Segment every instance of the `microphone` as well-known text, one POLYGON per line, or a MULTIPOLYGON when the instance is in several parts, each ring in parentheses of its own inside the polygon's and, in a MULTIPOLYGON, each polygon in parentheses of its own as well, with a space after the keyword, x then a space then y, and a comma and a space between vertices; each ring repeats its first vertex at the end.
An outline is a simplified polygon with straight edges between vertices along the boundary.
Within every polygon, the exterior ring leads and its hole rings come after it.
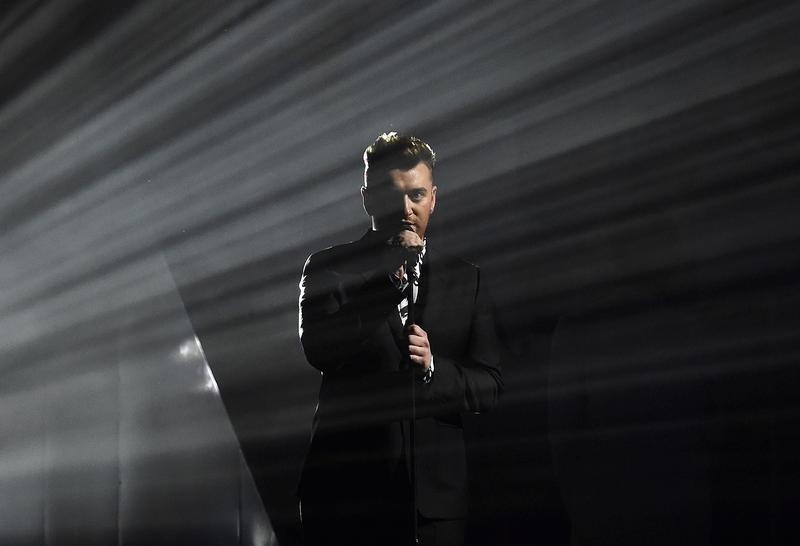
POLYGON ((411 247, 406 249, 405 254, 406 255, 405 262, 405 269, 408 279, 411 284, 418 284, 417 269, 422 250, 422 247, 411 247))
POLYGON ((408 282, 406 289, 407 309, 406 326, 416 323, 415 314, 414 287, 419 285, 419 279, 417 273, 417 269, 421 254, 421 247, 414 247, 406 250, 405 269, 406 275, 408 282))

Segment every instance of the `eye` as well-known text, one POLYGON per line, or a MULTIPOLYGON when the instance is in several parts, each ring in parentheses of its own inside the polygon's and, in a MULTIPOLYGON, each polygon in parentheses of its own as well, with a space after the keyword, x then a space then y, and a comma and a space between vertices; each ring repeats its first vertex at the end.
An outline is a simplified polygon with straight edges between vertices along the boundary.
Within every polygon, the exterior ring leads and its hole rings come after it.
POLYGON ((425 196, 425 191, 423 190, 413 190, 410 194, 410 196, 411 200, 415 202, 419 202, 423 200, 425 196))

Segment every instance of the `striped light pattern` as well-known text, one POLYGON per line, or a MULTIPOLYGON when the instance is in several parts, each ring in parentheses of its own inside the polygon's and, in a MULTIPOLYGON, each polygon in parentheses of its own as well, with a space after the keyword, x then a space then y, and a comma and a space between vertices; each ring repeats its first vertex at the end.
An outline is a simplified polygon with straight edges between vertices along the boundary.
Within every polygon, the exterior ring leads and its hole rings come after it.
MULTIPOLYGON (((780 387, 797 378, 787 366, 798 359, 795 276, 800 268, 800 194, 797 176, 800 80, 800 6, 797 2, 584 0, 387 2, 235 1, 6 2, 0 25, 0 370, 0 431, 12 441, 0 448, 0 496, 16 476, 67 470, 78 462, 62 456, 44 467, 36 438, 54 427, 53 415, 74 406, 117 368, 113 354, 127 316, 164 295, 164 282, 151 263, 163 254, 180 291, 236 431, 282 543, 297 541, 293 489, 313 413, 318 377, 304 362, 297 338, 297 281, 308 253, 357 237, 368 225, 360 203, 361 152, 381 131, 413 132, 435 147, 439 198, 429 244, 480 263, 491 287, 508 353, 505 406, 475 422, 476 505, 486 517, 473 525, 476 543, 515 543, 522 520, 553 530, 554 539, 587 529, 601 543, 626 542, 589 518, 579 503, 583 463, 570 463, 575 427, 588 427, 602 435, 629 423, 609 410, 609 420, 551 422, 556 464, 571 476, 556 475, 547 438, 546 405, 553 416, 588 396, 620 396, 648 416, 639 425, 652 434, 688 420, 722 435, 742 435, 737 415, 789 415, 797 424, 797 406, 775 408, 742 387, 752 381, 791 399, 780 387), (653 398, 632 396, 643 389, 687 394, 685 408, 648 413, 653 398), (686 312, 701 325, 676 338, 652 332, 686 325, 686 312), (552 366, 546 366, 552 331, 558 322, 552 366)), ((715 445, 723 484, 709 484, 691 522, 699 530, 716 513, 739 514, 721 499, 736 480, 734 441, 715 445)), ((96 411, 64 425, 79 436, 119 401, 112 395, 95 399, 96 411)), ((798 446, 779 426, 763 458, 782 457, 798 446)), ((756 472, 751 498, 774 486, 774 468, 756 472)), ((780 507, 763 516, 781 530, 780 507)), ((639 479, 614 466, 620 481, 639 479)), ((68 434, 57 448, 72 453, 68 434)), ((597 503, 623 502, 613 496, 597 503)))

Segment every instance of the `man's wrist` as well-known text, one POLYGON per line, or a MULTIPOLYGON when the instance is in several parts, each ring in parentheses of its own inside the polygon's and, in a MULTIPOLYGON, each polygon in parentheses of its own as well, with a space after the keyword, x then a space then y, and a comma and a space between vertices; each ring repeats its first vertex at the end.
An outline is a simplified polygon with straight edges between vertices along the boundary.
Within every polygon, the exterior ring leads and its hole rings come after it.
POLYGON ((430 366, 425 369, 421 379, 424 384, 429 384, 433 380, 434 370, 435 372, 434 364, 434 360, 432 354, 431 356, 430 366))

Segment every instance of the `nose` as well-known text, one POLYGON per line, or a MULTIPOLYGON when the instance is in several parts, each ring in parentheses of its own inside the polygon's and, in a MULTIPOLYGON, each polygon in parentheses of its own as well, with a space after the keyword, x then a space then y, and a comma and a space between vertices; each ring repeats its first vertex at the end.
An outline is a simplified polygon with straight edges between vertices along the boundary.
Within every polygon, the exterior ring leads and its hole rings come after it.
POLYGON ((412 213, 412 202, 409 196, 405 195, 404 195, 403 199, 404 213, 405 217, 410 217, 412 213))

